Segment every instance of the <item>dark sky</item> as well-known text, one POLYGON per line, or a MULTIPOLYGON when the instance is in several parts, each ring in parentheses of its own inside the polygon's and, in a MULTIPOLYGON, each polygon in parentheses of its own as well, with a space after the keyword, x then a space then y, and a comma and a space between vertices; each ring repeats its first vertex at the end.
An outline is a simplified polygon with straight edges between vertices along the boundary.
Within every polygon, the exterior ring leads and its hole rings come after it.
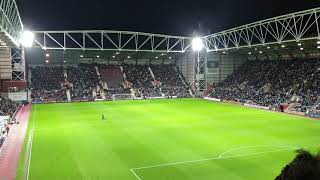
POLYGON ((107 0, 16 0, 23 20, 26 27, 32 30, 76 30, 95 29, 136 31, 158 33, 177 35, 192 36, 193 31, 200 30, 204 35, 267 18, 316 7, 320 7, 320 0, 236 0, 187 0, 183 1, 173 0, 107 0))

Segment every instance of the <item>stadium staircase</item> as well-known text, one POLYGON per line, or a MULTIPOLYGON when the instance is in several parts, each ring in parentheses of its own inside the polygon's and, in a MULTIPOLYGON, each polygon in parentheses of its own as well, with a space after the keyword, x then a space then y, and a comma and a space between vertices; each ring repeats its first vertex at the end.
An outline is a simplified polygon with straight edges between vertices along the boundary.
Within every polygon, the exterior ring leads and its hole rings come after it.
POLYGON ((70 102, 71 102, 71 93, 69 89, 67 91, 66 89, 67 101, 70 102))
POLYGON ((185 86, 186 87, 188 87, 187 84, 184 79, 181 75, 181 73, 176 66, 174 66, 174 70, 178 73, 179 77, 185 86))
POLYGON ((65 80, 66 79, 68 79, 67 71, 65 67, 63 70, 65 80))
POLYGON ((154 80, 155 80, 155 76, 151 68, 149 66, 148 69, 153 79, 154 80))
POLYGON ((105 91, 104 90, 100 90, 100 94, 103 100, 107 100, 106 99, 105 91))

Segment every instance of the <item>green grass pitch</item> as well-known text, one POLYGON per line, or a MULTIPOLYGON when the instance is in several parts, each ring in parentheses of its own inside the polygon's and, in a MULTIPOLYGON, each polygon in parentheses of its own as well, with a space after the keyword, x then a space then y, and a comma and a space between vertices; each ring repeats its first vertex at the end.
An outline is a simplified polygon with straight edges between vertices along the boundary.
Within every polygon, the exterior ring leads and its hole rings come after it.
MULTIPOLYGON (((303 147, 315 152, 318 148, 320 133, 320 121, 289 115, 242 107, 237 105, 206 101, 199 99, 175 99, 171 100, 151 100, 81 103, 34 105, 28 128, 29 132, 34 128, 29 174, 29 180, 171 180, 211 180, 215 179, 238 180, 269 180, 274 178, 288 162, 292 160, 296 148, 303 147), (108 120, 102 123, 101 116, 103 112, 108 120)), ((27 135, 18 173, 18 179, 23 179, 27 162, 25 157, 28 138, 27 135)))

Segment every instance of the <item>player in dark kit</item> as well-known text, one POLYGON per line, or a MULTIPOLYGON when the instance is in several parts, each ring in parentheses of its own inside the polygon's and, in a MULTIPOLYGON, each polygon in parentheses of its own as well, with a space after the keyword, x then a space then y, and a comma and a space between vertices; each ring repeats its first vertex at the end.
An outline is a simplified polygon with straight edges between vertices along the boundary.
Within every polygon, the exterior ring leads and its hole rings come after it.
POLYGON ((105 119, 106 121, 104 113, 102 113, 102 120, 104 123, 105 119))

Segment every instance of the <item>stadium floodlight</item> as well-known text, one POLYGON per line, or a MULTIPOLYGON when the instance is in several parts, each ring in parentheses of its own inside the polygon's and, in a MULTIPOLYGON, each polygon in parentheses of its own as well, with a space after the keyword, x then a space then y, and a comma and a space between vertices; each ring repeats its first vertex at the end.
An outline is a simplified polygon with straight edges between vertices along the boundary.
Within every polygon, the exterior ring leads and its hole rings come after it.
POLYGON ((268 49, 270 49, 269 45, 267 48, 268 49))
POLYGON ((202 50, 203 48, 203 43, 201 38, 199 37, 195 37, 194 39, 193 37, 192 43, 192 47, 193 51, 198 51, 198 52, 202 50))
POLYGON ((132 57, 128 56, 126 57, 129 59, 132 57))
POLYGON ((115 56, 112 56, 112 58, 115 58, 115 56))
POLYGON ((298 46, 302 46, 302 44, 300 43, 298 43, 298 46))
POLYGON ((317 44, 320 45, 320 41, 317 41, 317 44))
POLYGON ((247 53, 250 55, 253 53, 249 52, 247 53))
POLYGON ((35 36, 33 32, 29 31, 25 31, 25 33, 24 31, 21 39, 20 42, 22 45, 22 46, 27 47, 31 47, 33 45, 34 37, 35 36))
POLYGON ((282 48, 286 47, 284 46, 286 45, 281 45, 282 48))
POLYGON ((301 51, 305 49, 303 48, 302 46, 300 49, 301 51))
POLYGON ((66 63, 65 59, 63 62, 64 63, 66 63))
POLYGON ((47 60, 44 62, 49 63, 49 60, 47 60))
POLYGON ((172 57, 169 57, 169 59, 172 59, 172 57))
POLYGON ((98 55, 95 57, 100 58, 100 56, 98 55))
POLYGON ((46 57, 50 57, 50 54, 48 53, 46 53, 46 57))
POLYGON ((264 52, 260 51, 258 52, 261 54, 264 52))
POLYGON ((157 55, 155 58, 158 59, 157 55))
POLYGON ((80 54, 80 58, 83 58, 85 56, 81 55, 80 54))
POLYGON ((317 46, 317 49, 320 49, 320 46, 317 46))

